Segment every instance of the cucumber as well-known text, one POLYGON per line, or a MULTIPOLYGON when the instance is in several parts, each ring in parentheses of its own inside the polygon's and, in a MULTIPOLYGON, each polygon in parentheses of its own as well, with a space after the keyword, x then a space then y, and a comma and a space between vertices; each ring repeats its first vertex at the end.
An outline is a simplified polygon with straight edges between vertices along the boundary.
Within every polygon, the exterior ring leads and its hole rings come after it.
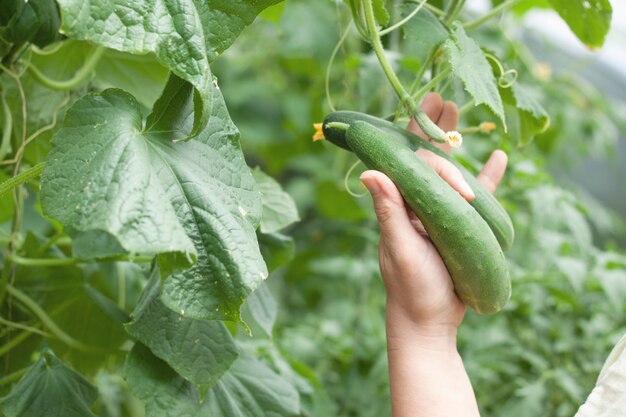
POLYGON ((346 130, 338 128, 329 128, 327 123, 338 122, 350 125, 357 121, 365 121, 387 133, 388 138, 398 141, 413 150, 422 149, 427 149, 453 163, 461 172, 466 181, 474 192, 476 198, 469 202, 487 223, 495 235, 500 245, 504 251, 510 249, 514 240, 514 229, 510 217, 492 194, 486 190, 473 174, 451 156, 422 138, 386 120, 362 113, 350 111, 338 111, 329 114, 325 119, 322 127, 325 138, 334 144, 346 150, 351 150, 346 141, 346 130))
POLYGON ((395 183, 409 206, 421 220, 430 238, 440 254, 453 280, 456 293, 463 302, 480 314, 492 314, 502 309, 511 296, 511 284, 506 260, 497 239, 487 224, 474 208, 443 180, 410 149, 398 141, 390 140, 388 132, 363 121, 352 122, 345 135, 346 143, 368 168, 383 172, 395 183))

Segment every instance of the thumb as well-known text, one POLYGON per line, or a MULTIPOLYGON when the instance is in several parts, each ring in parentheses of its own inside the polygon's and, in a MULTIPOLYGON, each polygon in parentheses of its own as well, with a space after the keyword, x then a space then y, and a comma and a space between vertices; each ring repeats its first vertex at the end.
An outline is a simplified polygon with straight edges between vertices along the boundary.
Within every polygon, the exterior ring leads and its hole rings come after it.
POLYGON ((404 199, 395 185, 387 176, 380 172, 372 170, 369 170, 362 173, 360 179, 372 196, 376 215, 380 226, 382 236, 387 244, 393 245, 406 243, 408 238, 414 230, 405 206, 404 199))

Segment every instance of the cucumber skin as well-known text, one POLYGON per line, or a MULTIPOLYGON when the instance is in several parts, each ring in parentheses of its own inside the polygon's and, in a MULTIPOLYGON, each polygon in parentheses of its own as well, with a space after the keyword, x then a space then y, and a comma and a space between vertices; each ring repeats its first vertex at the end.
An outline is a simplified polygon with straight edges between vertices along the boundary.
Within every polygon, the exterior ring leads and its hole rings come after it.
POLYGON ((511 293, 511 283, 506 259, 495 236, 487 224, 474 208, 443 180, 410 149, 398 141, 389 140, 388 133, 366 122, 356 121, 351 124, 345 136, 348 145, 368 168, 380 171, 387 175, 397 186, 407 203, 420 219, 443 260, 453 280, 456 293, 463 302, 480 314, 492 314, 502 309, 509 300, 511 293))
POLYGON ((427 149, 453 163, 461 172, 464 178, 475 194, 475 198, 470 203, 489 225, 496 237, 502 249, 506 251, 512 246, 514 239, 514 229, 510 217, 492 194, 486 190, 473 174, 452 157, 426 140, 386 120, 363 113, 348 111, 338 111, 328 114, 323 123, 323 130, 325 138, 334 144, 346 150, 351 151, 346 139, 344 130, 326 127, 328 122, 338 122, 351 124, 357 121, 365 121, 388 133, 389 137, 399 141, 413 150, 422 149, 427 149))

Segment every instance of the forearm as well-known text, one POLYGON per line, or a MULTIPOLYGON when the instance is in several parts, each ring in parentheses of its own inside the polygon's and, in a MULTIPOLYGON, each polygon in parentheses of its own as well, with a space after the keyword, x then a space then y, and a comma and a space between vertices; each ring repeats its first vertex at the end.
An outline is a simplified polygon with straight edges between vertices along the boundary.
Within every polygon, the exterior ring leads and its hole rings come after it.
POLYGON ((456 328, 419 328, 413 323, 404 320, 388 308, 387 315, 387 333, 389 368, 393 417, 478 417, 479 413, 472 386, 456 347, 456 328))

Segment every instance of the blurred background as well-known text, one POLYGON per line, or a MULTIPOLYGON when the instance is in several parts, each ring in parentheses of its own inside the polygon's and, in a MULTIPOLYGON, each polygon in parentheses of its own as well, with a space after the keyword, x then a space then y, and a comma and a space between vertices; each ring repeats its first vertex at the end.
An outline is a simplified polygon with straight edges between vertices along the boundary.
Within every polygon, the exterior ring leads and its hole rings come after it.
MULTIPOLYGON (((510 155, 510 167, 497 195, 514 220, 517 235, 514 248, 507 253, 513 277, 513 298, 504 312, 487 318, 468 312, 458 341, 478 397, 483 416, 572 416, 587 396, 610 349, 626 330, 626 181, 626 3, 614 0, 613 26, 602 51, 591 52, 582 45, 554 11, 535 7, 540 1, 524 1, 511 12, 467 33, 500 59, 505 69, 516 69, 518 78, 551 117, 550 127, 525 146, 524 126, 468 136, 458 159, 476 171, 492 149, 502 148, 510 155)), ((384 291, 378 271, 377 252, 378 233, 369 197, 355 198, 347 192, 362 193, 358 180, 362 167, 347 175, 356 158, 325 143, 311 141, 313 123, 321 121, 330 109, 329 98, 336 108, 358 110, 385 117, 395 110, 396 100, 367 45, 352 31, 330 59, 349 20, 349 12, 342 2, 291 0, 267 10, 213 66, 235 123, 242 130, 242 145, 251 166, 259 166, 276 178, 296 201, 302 220, 279 241, 263 245, 273 271, 269 283, 279 305, 273 345, 256 339, 259 351, 269 356, 275 348, 289 360, 311 416, 390 416, 384 329, 384 291)), ((403 82, 408 85, 424 59, 424 48, 395 32, 385 39, 385 47, 403 82)), ((466 128, 497 119, 485 108, 466 106, 469 100, 457 79, 440 85, 443 95, 464 109, 459 127, 466 128)), ((461 17, 469 21, 485 12, 490 2, 469 0, 461 17)), ((506 110, 511 122, 521 116, 506 110)))

